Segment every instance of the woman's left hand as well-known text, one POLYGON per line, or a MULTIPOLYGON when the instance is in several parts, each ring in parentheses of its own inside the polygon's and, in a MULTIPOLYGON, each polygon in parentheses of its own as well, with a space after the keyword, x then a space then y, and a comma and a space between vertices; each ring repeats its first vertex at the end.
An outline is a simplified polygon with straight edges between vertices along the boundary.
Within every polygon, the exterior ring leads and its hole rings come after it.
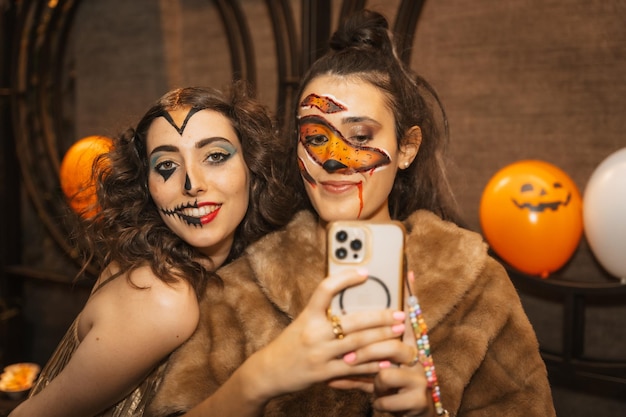
MULTIPOLYGON (((330 386, 342 389, 357 389, 374 394, 373 408, 380 412, 385 412, 404 417, 421 416, 435 416, 435 409, 424 368, 417 358, 418 351, 415 343, 416 337, 411 326, 407 325, 402 340, 396 339, 377 342, 359 349, 357 353, 361 361, 365 362, 373 358, 387 357, 388 361, 387 367, 381 364, 381 370, 370 378, 355 379, 347 378, 339 379, 329 382, 330 386)), ((411 271, 408 275, 409 282, 413 281, 414 277, 411 271)))
POLYGON ((373 385, 375 397, 373 404, 374 409, 379 411, 392 413, 395 415, 406 417, 411 416, 427 416, 434 415, 434 409, 427 386, 427 380, 422 365, 418 363, 412 366, 406 365, 402 365, 398 367, 391 367, 380 371, 375 377, 373 385))
POLYGON ((406 343, 398 339, 384 341, 372 344, 358 350, 357 355, 361 361, 366 362, 371 358, 384 356, 389 359, 386 364, 380 363, 381 369, 370 378, 343 378, 328 382, 331 387, 342 389, 357 389, 374 394, 375 398, 373 406, 377 411, 392 413, 399 416, 428 416, 434 410, 427 386, 427 379, 422 365, 414 360, 417 352, 412 331, 409 327, 405 335, 406 343))

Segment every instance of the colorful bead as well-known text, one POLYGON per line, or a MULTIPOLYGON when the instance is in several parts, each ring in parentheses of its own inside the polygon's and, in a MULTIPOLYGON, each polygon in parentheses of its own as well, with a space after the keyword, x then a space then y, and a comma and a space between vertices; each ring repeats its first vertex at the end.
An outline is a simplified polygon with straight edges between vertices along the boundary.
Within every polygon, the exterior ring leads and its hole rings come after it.
POLYGON ((433 360, 431 355, 430 346, 428 335, 428 328, 422 315, 422 311, 416 296, 412 295, 408 299, 410 321, 416 336, 416 345, 418 349, 418 353, 419 359, 424 368, 427 379, 428 386, 432 391, 432 397, 436 412, 438 416, 447 415, 447 411, 443 407, 440 397, 440 390, 433 360))

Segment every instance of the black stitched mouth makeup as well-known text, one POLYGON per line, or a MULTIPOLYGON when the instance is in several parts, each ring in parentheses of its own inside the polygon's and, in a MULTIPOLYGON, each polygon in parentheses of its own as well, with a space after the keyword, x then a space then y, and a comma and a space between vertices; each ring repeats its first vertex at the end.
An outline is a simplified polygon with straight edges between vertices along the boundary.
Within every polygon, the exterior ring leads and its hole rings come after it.
POLYGON ((203 218, 213 213, 221 207, 221 204, 207 204, 199 205, 197 200, 193 203, 188 203, 177 207, 173 209, 160 208, 160 211, 164 214, 168 216, 178 217, 181 220, 190 225, 202 227, 207 222, 203 222, 203 218))

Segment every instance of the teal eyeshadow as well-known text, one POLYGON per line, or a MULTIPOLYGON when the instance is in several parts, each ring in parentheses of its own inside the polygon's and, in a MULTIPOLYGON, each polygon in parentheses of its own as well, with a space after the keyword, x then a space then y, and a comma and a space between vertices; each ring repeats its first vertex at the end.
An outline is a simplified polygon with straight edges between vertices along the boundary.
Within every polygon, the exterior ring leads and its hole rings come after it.
POLYGON ((220 147, 230 154, 235 154, 237 151, 236 147, 230 143, 228 142, 223 142, 225 143, 220 143, 218 146, 220 147))
POLYGON ((153 169, 155 168, 157 161, 160 155, 158 154, 154 154, 150 159, 150 168, 153 169))

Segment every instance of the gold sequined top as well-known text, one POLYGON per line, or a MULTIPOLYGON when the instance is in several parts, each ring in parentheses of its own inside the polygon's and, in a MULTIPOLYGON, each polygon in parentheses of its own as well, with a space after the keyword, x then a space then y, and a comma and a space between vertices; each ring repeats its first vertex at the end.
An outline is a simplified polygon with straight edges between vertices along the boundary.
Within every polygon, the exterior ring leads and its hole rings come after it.
MULTIPOLYGON (((151 401, 161 381, 167 360, 165 360, 160 364, 127 396, 115 405, 96 415, 96 417, 132 417, 143 416, 146 405, 151 401)), ((77 330, 80 315, 74 321, 63 338, 50 359, 42 371, 36 382, 29 393, 30 398, 41 391, 62 371, 70 360, 80 343, 77 330)))

